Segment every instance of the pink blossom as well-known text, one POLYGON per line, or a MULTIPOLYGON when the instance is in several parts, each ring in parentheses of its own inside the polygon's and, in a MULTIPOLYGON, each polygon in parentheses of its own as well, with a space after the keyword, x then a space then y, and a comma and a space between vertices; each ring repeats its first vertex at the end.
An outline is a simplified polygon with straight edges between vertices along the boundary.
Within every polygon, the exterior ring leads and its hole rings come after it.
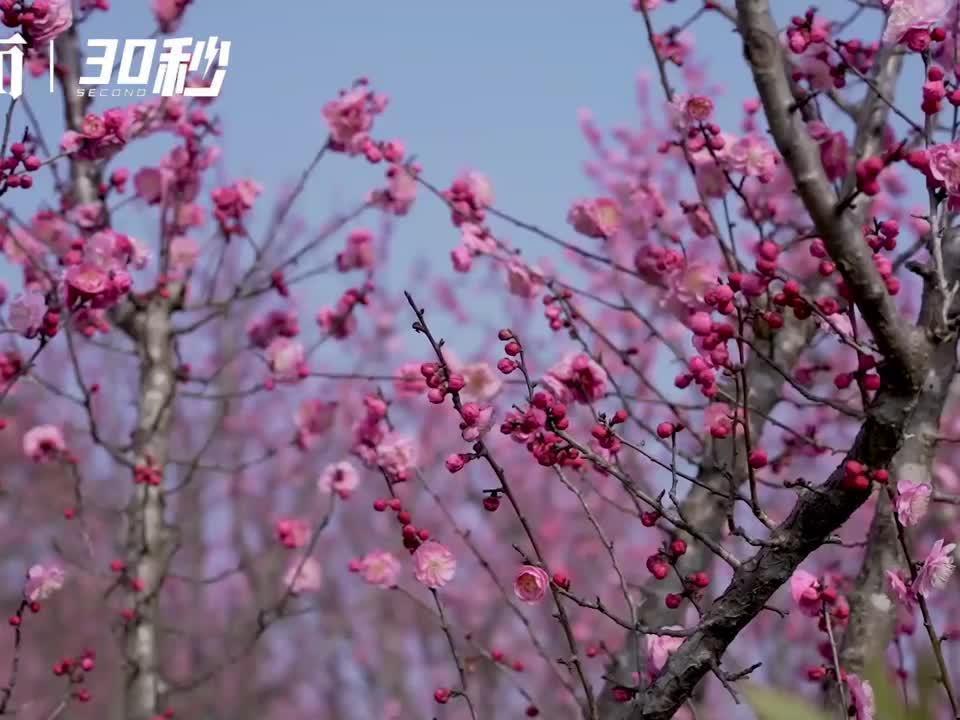
POLYGON ((933 145, 928 151, 930 175, 937 180, 942 182, 948 194, 952 196, 960 194, 960 142, 933 145))
POLYGON ((923 518, 927 511, 931 495, 931 488, 928 484, 906 480, 900 480, 897 484, 896 510, 901 524, 907 527, 915 525, 923 518))
POLYGON ((39 602, 47 599, 63 587, 65 580, 65 572, 57 566, 53 565, 46 566, 38 564, 30 567, 26 575, 26 580, 24 588, 24 598, 29 602, 39 602))
POLYGON ((541 279, 537 272, 517 261, 512 260, 507 264, 508 280, 508 287, 511 293, 518 296, 526 298, 533 298, 538 294, 543 284, 541 279))
POLYGON ((296 559, 291 562, 284 575, 283 584, 291 594, 296 595, 319 590, 322 585, 322 574, 320 564, 315 560, 309 557, 305 559, 296 559))
POLYGON ((438 542, 432 540, 423 543, 413 554, 415 569, 414 573, 417 580, 428 588, 435 589, 441 588, 454 578, 456 570, 456 561, 452 553, 444 546, 438 542))
POLYGON ((360 571, 366 583, 385 589, 396 587, 402 565, 392 553, 384 551, 375 551, 366 555, 360 562, 360 571))
POLYGON ((731 168, 747 177, 756 177, 762 182, 769 182, 773 177, 778 157, 774 150, 762 139, 756 136, 750 135, 738 140, 732 147, 728 157, 731 168))
POLYGON ((391 476, 396 479, 407 479, 416 468, 418 460, 418 450, 414 440, 395 432, 386 435, 376 447, 375 454, 375 463, 391 476))
POLYGON ((852 702, 855 711, 854 720, 874 720, 875 716, 875 701, 872 687, 869 682, 852 673, 846 673, 846 683, 849 688, 852 702))
POLYGON ((521 601, 532 604, 540 602, 544 597, 549 586, 550 580, 546 572, 537 566, 523 565, 517 573, 514 584, 514 593, 521 601))
POLYGON ((369 132, 372 128, 375 117, 383 112, 387 104, 387 98, 375 94, 363 83, 359 83, 351 89, 342 93, 338 98, 327 103, 323 108, 322 113, 327 122, 330 135, 330 144, 333 149, 353 155, 364 152, 369 141, 369 132))
POLYGON ((399 368, 396 373, 398 377, 394 382, 394 386, 398 394, 409 396, 417 395, 426 392, 427 388, 425 379, 420 371, 420 363, 410 362, 403 365, 399 368))
POLYGON ((606 371, 586 354, 581 353, 567 355, 549 370, 544 380, 562 402, 568 402, 572 400, 583 403, 593 402, 602 398, 606 392, 607 382, 607 376, 606 371))
POLYGON ((310 534, 309 526, 304 520, 287 518, 279 520, 276 524, 275 531, 277 538, 286 548, 293 549, 305 546, 310 534))
POLYGON ((329 430, 333 423, 337 406, 335 402, 329 402, 319 399, 309 399, 302 402, 295 415, 295 421, 297 428, 297 440, 301 447, 307 448, 311 447, 319 436, 329 430))
POLYGON ((43 293, 31 290, 18 294, 13 298, 9 311, 9 322, 12 329, 25 337, 33 337, 41 328, 47 308, 43 293))
POLYGON ((57 426, 48 424, 33 427, 24 434, 22 445, 24 454, 35 462, 47 462, 55 460, 66 450, 66 444, 62 432, 57 426))
POLYGON ((45 14, 37 17, 29 27, 31 39, 35 48, 57 37, 70 28, 73 22, 72 0, 47 0, 47 10, 45 14))
POLYGON ((900 604, 908 608, 912 608, 916 598, 904 580, 900 571, 888 570, 886 573, 887 582, 891 591, 900 604))
POLYGON ((177 235, 171 240, 169 250, 170 262, 174 270, 183 271, 188 271, 195 265, 200 253, 199 245, 195 239, 185 235, 177 235))
POLYGON ((140 170, 134 175, 134 188, 137 195, 149 204, 156 204, 162 201, 174 179, 171 172, 165 168, 148 167, 140 170))
POLYGON ((485 402, 490 400, 501 391, 503 383, 495 369, 485 362, 476 362, 456 367, 456 372, 464 378, 465 386, 460 392, 461 398, 466 401, 476 401, 485 402))
POLYGON ((463 405, 462 412, 462 436, 465 441, 474 442, 489 431, 493 424, 494 409, 492 405, 470 402, 463 405))
POLYGON ((927 596, 934 590, 943 589, 947 584, 954 570, 955 566, 952 554, 956 547, 953 543, 944 545, 944 539, 938 539, 934 544, 925 559, 912 586, 912 590, 918 595, 927 596))
POLYGON ((285 380, 297 380, 306 372, 305 353, 304 347, 299 341, 284 337, 277 337, 271 342, 266 351, 270 368, 276 377, 285 380))
MULTIPOLYGON (((684 638, 664 635, 647 635, 647 662, 652 674, 658 674, 666 664, 670 655, 676 651, 684 642, 684 638)), ((677 625, 667 629, 680 629, 677 625)))
POLYGON ((613 237, 619 231, 622 221, 622 214, 617 202, 609 198, 597 198, 588 200, 578 200, 570 209, 567 219, 576 231, 588 237, 604 239, 613 237))
POLYGON ((818 578, 808 572, 798 569, 790 578, 790 590, 792 598, 801 611, 805 614, 813 617, 818 615, 821 609, 820 594, 820 584, 818 578))
POLYGON ((893 0, 889 10, 889 14, 883 36, 883 42, 890 44, 900 42, 909 31, 914 30, 928 29, 944 18, 947 11, 946 0, 893 0))
POLYGON ((335 492, 343 499, 347 499, 359 485, 359 473, 349 461, 341 461, 326 466, 318 479, 318 488, 321 493, 328 494, 335 492))
POLYGON ((374 237, 371 231, 364 229, 357 229, 348 234, 346 248, 336 256, 337 269, 341 272, 345 272, 355 269, 373 268, 375 258, 373 244, 374 237))

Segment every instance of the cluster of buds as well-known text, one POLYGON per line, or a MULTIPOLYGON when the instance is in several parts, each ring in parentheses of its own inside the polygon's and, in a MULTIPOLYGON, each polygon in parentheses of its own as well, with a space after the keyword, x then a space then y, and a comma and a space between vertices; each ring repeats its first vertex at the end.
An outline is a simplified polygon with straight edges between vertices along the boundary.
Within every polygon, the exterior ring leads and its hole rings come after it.
POLYGON ((616 453, 622 447, 622 443, 613 430, 613 426, 624 423, 628 417, 626 410, 621 409, 616 411, 608 421, 603 414, 600 415, 598 423, 594 425, 591 431, 591 435, 595 438, 600 447, 612 453, 616 453))
POLYGON ((33 143, 26 137, 24 142, 16 142, 11 145, 9 155, 0 160, 0 182, 9 188, 19 188, 28 189, 32 187, 34 181, 33 176, 28 174, 39 169, 42 165, 41 159, 33 153, 33 143))
POLYGON ((898 146, 888 150, 881 155, 877 155, 862 159, 857 163, 856 168, 857 189, 862 193, 868 196, 876 196, 880 191, 879 177, 885 168, 907 157, 904 152, 902 147, 898 146))
POLYGON ((247 331, 247 335, 252 345, 258 348, 266 349, 276 337, 294 338, 298 336, 300 332, 299 324, 296 315, 291 312, 280 310, 275 310, 270 312, 261 320, 252 324, 247 331))
POLYGON ((713 104, 708 98, 699 98, 702 102, 695 104, 691 101, 686 104, 686 114, 699 122, 687 129, 686 146, 691 153, 696 153, 706 149, 710 152, 718 152, 723 150, 726 144, 720 126, 712 122, 705 122, 713 108, 713 104))
POLYGON ((144 462, 136 465, 134 469, 134 484, 141 484, 149 486, 160 486, 162 479, 162 470, 149 458, 144 462))
POLYGON ((823 44, 828 38, 828 34, 825 29, 815 23, 816 11, 812 8, 807 10, 804 16, 793 16, 787 32, 787 45, 794 54, 802 54, 812 45, 823 44))
POLYGON ((506 357, 501 358, 497 363, 497 367, 500 372, 506 375, 511 373, 520 367, 520 363, 513 358, 521 355, 523 351, 523 347, 519 341, 514 335, 510 329, 504 328, 499 331, 498 338, 505 343, 504 350, 506 357))
POLYGON ((294 519, 281 519, 276 523, 275 532, 278 541, 287 549, 295 549, 301 547, 305 544, 308 534, 307 524, 300 520, 294 519))
POLYGON ((900 227, 898 222, 894 219, 890 219, 882 222, 874 220, 873 227, 864 227, 864 236, 866 241, 872 250, 876 253, 882 250, 893 251, 897 246, 897 239, 900 233, 900 227))
MULTIPOLYGON (((663 581, 670 573, 670 567, 675 565, 687 550, 687 545, 684 540, 677 538, 648 558, 646 564, 648 569, 655 579, 663 581)), ((682 589, 680 593, 668 593, 665 597, 665 606, 670 609, 677 609, 682 605, 684 598, 698 598, 710 582, 709 574, 703 572, 696 572, 682 578, 682 589)))
POLYGON ((844 477, 841 485, 847 490, 865 491, 870 489, 872 481, 882 484, 886 484, 889 480, 889 472, 884 469, 871 469, 859 462, 854 460, 848 460, 844 466, 844 477))
POLYGON ((548 322, 550 329, 555 332, 570 327, 570 322, 565 316, 563 308, 563 301, 569 301, 572 297, 572 292, 568 290, 564 290, 556 294, 547 293, 543 296, 542 301, 545 307, 544 315, 548 322))
POLYGON ((139 593, 144 590, 145 584, 142 579, 131 576, 127 565, 122 559, 115 559, 110 562, 109 568, 112 573, 118 576, 117 584, 133 593, 139 593))
POLYGON ((426 362, 420 365, 420 373, 424 378, 428 389, 427 394, 428 401, 433 404, 442 404, 447 394, 459 393, 465 385, 465 380, 462 375, 451 372, 447 365, 434 362, 426 362))
POLYGON ((530 407, 524 411, 512 411, 507 414, 499 429, 502 434, 511 436, 516 442, 525 443, 528 449, 542 466, 560 465, 566 467, 578 468, 584 462, 578 450, 568 445, 553 429, 564 430, 570 426, 566 405, 547 392, 538 392, 533 395, 530 407))
POLYGON ((491 659, 496 663, 510 668, 516 672, 523 672, 526 668, 525 663, 521 660, 510 660, 503 651, 495 649, 491 653, 491 659))
POLYGON ((412 516, 410 512, 404 509, 402 503, 398 497, 376 499, 373 505, 375 511, 384 512, 389 509, 396 513, 396 518, 401 527, 402 542, 404 547, 412 554, 424 542, 430 539, 431 535, 426 528, 418 528, 412 524, 412 516))
MULTIPOLYGON (((774 294, 772 299, 774 306, 790 309, 797 320, 805 320, 811 317, 813 310, 809 302, 801 295, 801 288, 798 282, 794 280, 787 280, 779 292, 774 294)), ((783 317, 778 313, 768 312, 763 316, 769 327, 775 330, 783 326, 783 317)), ((821 273, 824 269, 823 264, 829 262, 824 260, 821 264, 821 273)), ((833 272, 834 266, 830 263, 829 273, 833 272)))
POLYGON ((401 163, 406 153, 404 144, 401 140, 378 141, 371 139, 367 139, 363 146, 363 154, 368 161, 373 164, 377 164, 383 161, 390 163, 401 163))
POLYGON ((70 694, 74 700, 83 703, 89 702, 92 698, 91 693, 83 685, 86 679, 87 674, 93 671, 96 666, 96 659, 95 652, 87 648, 80 656, 64 658, 54 664, 52 670, 55 677, 66 677, 72 689, 70 694))
POLYGON ((719 389, 716 383, 716 373, 708 359, 698 355, 691 358, 688 364, 688 371, 677 375, 674 381, 676 387, 683 389, 695 382, 699 387, 702 394, 709 399, 718 395, 719 389))
POLYGON ((882 382, 880 376, 874 371, 876 367, 876 361, 873 356, 860 353, 858 356, 858 369, 854 372, 846 372, 837 374, 834 379, 834 383, 837 388, 842 390, 848 388, 856 380, 866 391, 875 391, 880 389, 882 382))

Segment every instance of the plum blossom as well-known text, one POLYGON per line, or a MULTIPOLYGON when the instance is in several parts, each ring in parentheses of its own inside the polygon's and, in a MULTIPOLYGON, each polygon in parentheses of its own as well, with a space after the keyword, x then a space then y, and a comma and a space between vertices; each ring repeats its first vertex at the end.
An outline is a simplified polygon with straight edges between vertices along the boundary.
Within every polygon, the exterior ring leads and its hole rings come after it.
POLYGON ((927 152, 930 175, 943 184, 948 194, 953 201, 960 193, 960 142, 933 145, 927 152))
POLYGON ((149 204, 158 204, 163 200, 174 179, 172 172, 168 168, 148 167, 139 170, 134 177, 134 188, 137 195, 149 204))
POLYGON ((397 369, 394 384, 395 389, 398 394, 406 396, 415 396, 426 392, 427 388, 426 381, 423 375, 420 371, 420 363, 412 362, 404 364, 397 369))
MULTIPOLYGON (((661 635, 647 635, 647 661, 652 673, 659 673, 667 663, 669 656, 679 648, 684 643, 684 638, 680 637, 661 635)), ((675 629, 680 630, 680 627, 675 626, 666 629, 675 629)))
POLYGON ((492 405, 484 405, 477 403, 471 402, 463 405, 461 416, 462 420, 461 426, 463 439, 468 442, 474 442, 488 432, 493 424, 494 409, 492 405))
POLYGON ((38 47, 54 39, 70 28, 73 22, 72 0, 47 0, 47 8, 45 14, 38 14, 36 10, 37 4, 34 5, 35 18, 30 27, 30 36, 34 46, 38 47))
POLYGON ((574 401, 585 403, 597 401, 603 397, 607 386, 607 372, 585 353, 567 355, 550 369, 544 378, 544 382, 562 402, 574 401))
POLYGON ((333 402, 327 402, 320 399, 309 399, 302 402, 295 415, 295 421, 297 428, 297 443, 304 449, 311 447, 319 436, 329 430, 333 423, 337 405, 333 402))
POLYGON ((360 560, 360 572, 366 583, 385 589, 396 587, 401 569, 401 563, 394 555, 386 551, 373 551, 360 560))
POLYGON ((153 0, 151 6, 160 30, 164 33, 168 33, 174 31, 178 26, 187 7, 193 0, 153 0))
POLYGON ((26 337, 33 337, 41 328, 47 308, 43 293, 33 290, 28 290, 27 292, 17 294, 12 300, 8 317, 10 325, 13 330, 26 337))
POLYGON ((800 610, 808 616, 817 616, 821 611, 820 592, 820 583, 817 577, 806 571, 797 569, 790 579, 790 590, 792 598, 800 610))
POLYGON ((524 565, 519 570, 514 582, 514 592, 517 598, 526 603, 537 603, 543 599, 549 586, 550 578, 544 570, 536 566, 524 565))
POLYGON ((728 156, 728 162, 731 168, 747 177, 755 177, 765 183, 772 179, 777 165, 778 157, 775 151, 763 140, 757 136, 749 135, 736 141, 730 149, 728 156))
POLYGON ((275 527, 275 533, 280 543, 285 547, 289 549, 293 549, 303 547, 306 543, 309 536, 309 527, 304 520, 286 518, 278 521, 275 527))
POLYGON ((606 239, 613 237, 620 229, 622 221, 622 213, 615 200, 608 198, 598 198, 586 200, 579 200, 573 205, 568 213, 567 219, 577 232, 591 238, 606 239))
POLYGON ((441 588, 454 578, 456 570, 456 560, 450 550, 438 542, 432 540, 423 543, 413 554, 414 566, 414 573, 417 580, 428 588, 435 589, 441 588))
POLYGON ((925 559, 912 586, 912 590, 918 595, 927 596, 934 590, 940 590, 944 588, 949 580, 955 568, 955 564, 952 554, 956 547, 955 543, 945 544, 943 539, 938 539, 934 544, 925 559))
POLYGON ((374 236, 372 232, 366 229, 358 229, 353 231, 348 235, 345 249, 336 256, 337 269, 341 272, 345 272, 355 269, 371 268, 374 264, 375 258, 373 244, 374 236))
POLYGON ((185 235, 177 235, 171 240, 169 250, 170 263, 173 270, 180 272, 188 271, 195 265, 200 253, 199 245, 195 239, 185 235))
POLYGON ((359 475, 355 467, 348 461, 341 461, 326 466, 318 479, 318 488, 321 493, 328 494, 335 492, 343 499, 347 499, 357 487, 359 483, 359 475))
POLYGON ((891 591, 899 603, 905 607, 912 608, 916 598, 911 589, 905 581, 901 571, 888 570, 886 574, 887 582, 891 591))
POLYGON ((267 348, 267 358, 271 370, 278 379, 291 381, 298 379, 308 372, 305 360, 305 351, 303 345, 299 341, 284 337, 276 337, 267 348))
POLYGON ((22 445, 24 454, 35 462, 49 462, 57 459, 66 449, 66 444, 61 429, 54 425, 47 424, 33 427, 24 434, 22 445))
POLYGON ((508 287, 510 292, 514 295, 526 298, 533 298, 538 294, 543 284, 542 280, 537 271, 515 260, 511 260, 507 265, 508 281, 508 287))
POLYGON ((851 699, 855 714, 854 716, 855 720, 874 720, 875 716, 875 700, 872 687, 869 682, 852 673, 847 673, 846 678, 846 683, 850 691, 851 699))
POLYGON ((947 11, 946 0, 893 0, 889 8, 889 14, 883 36, 883 43, 892 44, 902 41, 907 34, 914 30, 926 30, 944 18, 947 11))
POLYGON ((408 478, 416 468, 418 460, 418 449, 416 443, 410 438, 393 432, 386 435, 376 447, 374 459, 375 463, 393 478, 399 480, 408 478))
POLYGON ((897 490, 896 509, 900 523, 906 527, 910 527, 919 523, 926 513, 929 505, 932 490, 928 484, 906 480, 900 480, 897 484, 897 490))
POLYGON ((24 598, 29 602, 38 602, 49 598, 63 587, 65 580, 65 573, 60 567, 53 565, 45 566, 37 563, 28 569, 26 576, 26 581, 24 587, 24 598))
POLYGON ((461 398, 466 401, 474 401, 483 402, 491 400, 501 391, 503 383, 495 369, 486 362, 476 362, 459 366, 454 370, 464 378, 465 384, 460 393, 461 398))
POLYGON ((314 559, 309 557, 305 559, 292 561, 284 575, 283 582, 289 593, 296 595, 319 590, 322 585, 322 574, 320 564, 314 559))
POLYGON ((330 135, 330 147, 334 150, 352 155, 363 153, 371 142, 369 134, 375 117, 384 111, 388 102, 386 97, 374 93, 365 82, 358 82, 352 89, 342 92, 338 98, 325 104, 322 113, 327 123, 330 135))

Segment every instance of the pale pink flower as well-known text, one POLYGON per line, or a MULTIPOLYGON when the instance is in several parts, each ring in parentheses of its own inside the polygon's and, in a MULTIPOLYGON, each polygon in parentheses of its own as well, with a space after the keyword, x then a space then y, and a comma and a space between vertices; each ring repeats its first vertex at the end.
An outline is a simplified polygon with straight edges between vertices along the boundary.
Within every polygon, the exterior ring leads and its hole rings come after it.
POLYGON ((456 570, 456 561, 452 553, 445 546, 435 541, 426 541, 413 554, 415 569, 414 573, 417 580, 429 588, 434 589, 441 588, 454 578, 456 570))
POLYGON ((557 397, 564 402, 574 401, 587 403, 599 400, 605 395, 607 384, 607 374, 603 368, 584 353, 574 353, 566 356, 549 370, 544 380, 557 397))
POLYGON ((846 683, 850 691, 851 698, 855 713, 854 720, 874 720, 875 716, 875 701, 873 689, 869 682, 852 673, 847 673, 846 678, 846 683))
POLYGON ((56 460, 66 449, 66 443, 60 429, 54 425, 47 424, 33 427, 24 434, 22 445, 24 454, 35 462, 46 462, 56 460))
POLYGON ((65 580, 65 572, 57 566, 53 565, 46 566, 38 564, 33 566, 27 571, 24 589, 24 598, 30 602, 39 602, 47 599, 63 587, 65 580))
POLYGON ((820 592, 820 584, 817 577, 806 571, 797 569, 791 577, 790 582, 790 590, 792 598, 800 610, 805 614, 811 616, 817 616, 821 611, 820 592))
POLYGON ((337 406, 336 402, 329 402, 319 399, 309 399, 302 402, 295 416, 295 421, 297 428, 297 439, 301 447, 307 448, 311 447, 319 436, 329 430, 333 423, 337 406))
POLYGON ((285 337, 277 337, 271 342, 266 351, 269 365, 272 372, 279 378, 285 380, 294 380, 300 378, 302 373, 306 370, 304 346, 299 341, 285 337))
POLYGON ((490 400, 498 394, 502 388, 503 383, 497 371, 486 362, 476 362, 457 367, 456 371, 464 378, 465 386, 460 392, 461 398, 466 401, 478 401, 485 402, 490 400))
POLYGON ((322 111, 329 128, 331 146, 335 149, 353 155, 363 152, 370 141, 369 132, 372 128, 375 116, 383 112, 387 103, 385 97, 375 95, 365 84, 359 84, 350 90, 343 92, 338 98, 325 104, 322 111))
POLYGON ((30 26, 30 36, 35 47, 49 42, 70 28, 73 22, 72 0, 47 0, 47 13, 34 21, 30 26))
POLYGON ((396 372, 397 376, 394 382, 394 386, 398 394, 409 396, 419 395, 426 392, 427 388, 425 379, 420 371, 420 363, 414 362, 409 362, 400 366, 396 372))
POLYGON ((900 604, 908 608, 912 608, 915 601, 915 597, 905 581, 900 571, 888 570, 886 574, 887 581, 891 591, 900 604))
POLYGON ((512 260, 507 264, 508 280, 508 287, 510 292, 515 295, 526 298, 533 298, 538 294, 543 284, 537 272, 517 261, 512 260))
POLYGON ((592 238, 607 239, 616 235, 622 225, 622 212, 614 199, 600 197, 595 199, 583 200, 576 201, 568 213, 567 219, 577 232, 592 238))
POLYGON ((386 435, 380 443, 376 446, 374 459, 376 464, 392 477, 398 479, 407 479, 416 468, 418 460, 418 449, 416 443, 410 438, 393 432, 386 435))
POLYGON ((900 480, 897 484, 896 510, 901 524, 907 527, 915 525, 921 520, 926 513, 929 505, 931 494, 931 488, 928 484, 906 480, 900 480))
POLYGON ((147 167, 138 171, 134 177, 134 188, 137 195, 149 204, 156 204, 162 201, 174 179, 171 171, 165 168, 147 167))
POLYGON ((686 130, 692 125, 708 121, 714 109, 714 102, 707 97, 700 95, 691 96, 683 94, 676 96, 672 102, 668 104, 673 126, 679 130, 686 130))
POLYGON ((519 570, 514 583, 514 592, 517 598, 526 603, 537 603, 544 598, 550 582, 549 576, 543 569, 534 566, 524 565, 519 570))
POLYGON ((284 575, 283 582, 285 586, 291 594, 296 595, 319 590, 322 585, 322 575, 321 568, 318 562, 312 558, 298 559, 291 562, 284 575))
POLYGON ((321 493, 328 494, 335 492, 343 499, 347 499, 357 487, 359 483, 359 473, 349 461, 341 461, 326 466, 318 479, 318 488, 321 493))
POLYGON ((40 330, 47 309, 43 293, 31 290, 26 292, 17 294, 12 300, 9 311, 9 322, 12 329, 22 335, 32 337, 40 330))
POLYGON ((934 590, 943 589, 947 584, 954 570, 955 566, 952 554, 956 547, 953 543, 944 545, 944 539, 938 539, 934 544, 925 559, 912 586, 912 590, 918 595, 927 596, 934 590))
POLYGON ((946 0, 894 0, 889 8, 889 14, 883 36, 883 43, 899 43, 910 30, 917 30, 928 29, 944 18, 947 10, 946 0))
POLYGON ((952 196, 960 193, 960 142, 935 145, 928 149, 930 175, 934 178, 943 183, 948 194, 952 196))
POLYGON ((170 258, 170 262, 174 269, 181 271, 186 271, 191 269, 195 265, 200 253, 199 245, 195 239, 185 235, 177 235, 171 240, 169 250, 170 258))
POLYGON ((69 268, 65 276, 68 287, 77 298, 87 300, 95 298, 108 292, 110 288, 110 278, 106 270, 88 263, 76 265, 69 268))
POLYGON ((474 442, 489 431, 493 424, 494 409, 492 405, 483 405, 474 402, 464 403, 462 410, 462 436, 465 441, 474 442))
MULTIPOLYGON (((670 655, 676 651, 684 642, 684 638, 664 635, 647 635, 647 662, 652 674, 656 674, 660 672, 666 664, 670 655)), ((667 629, 682 629, 675 626, 667 629)))
POLYGON ((778 157, 775 151, 762 139, 756 136, 750 135, 738 140, 729 151, 728 161, 732 169, 748 177, 756 177, 762 182, 769 182, 773 177, 778 157))
POLYGON ((374 551, 365 556, 360 562, 360 571, 365 581, 370 584, 385 589, 396 587, 401 569, 401 564, 397 558, 389 552, 383 551, 374 551))

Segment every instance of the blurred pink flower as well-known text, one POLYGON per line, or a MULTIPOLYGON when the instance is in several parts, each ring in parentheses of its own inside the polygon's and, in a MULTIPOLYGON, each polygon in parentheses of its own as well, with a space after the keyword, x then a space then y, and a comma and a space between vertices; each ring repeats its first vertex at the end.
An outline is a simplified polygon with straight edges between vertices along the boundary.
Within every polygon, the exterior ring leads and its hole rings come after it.
POLYGON ((587 403, 599 400, 605 395, 607 384, 607 374, 603 368, 584 353, 570 353, 549 370, 543 380, 547 385, 562 402, 576 401, 582 403, 587 403))
POLYGON ((169 249, 170 257, 170 262, 174 270, 181 271, 186 271, 191 269, 195 264, 199 256, 200 250, 197 241, 190 237, 185 235, 177 235, 171 240, 169 249))
POLYGON ((402 565, 393 554, 385 551, 374 551, 365 556, 360 562, 361 573, 365 581, 372 585, 386 589, 396 587, 402 565))
POLYGON ((901 524, 907 527, 915 525, 921 520, 926 513, 929 505, 931 494, 931 488, 928 484, 907 480, 899 480, 897 486, 896 511, 901 524))
POLYGON ((35 462, 46 462, 54 460, 66 450, 66 444, 61 430, 55 425, 48 424, 33 427, 24 434, 22 446, 24 454, 35 462))
POLYGON ((874 720, 875 714, 875 701, 872 687, 869 682, 852 673, 847 673, 846 678, 846 683, 850 691, 851 698, 855 713, 854 720, 874 720))
POLYGON ((436 589, 441 588, 454 578, 456 570, 456 561, 453 555, 445 546, 435 541, 426 541, 413 553, 414 567, 414 573, 417 580, 429 588, 436 589))
POLYGON ((820 592, 820 584, 817 577, 806 571, 797 569, 791 577, 790 582, 790 590, 792 598, 800 610, 805 614, 811 616, 817 616, 821 611, 820 592))
POLYGON ((418 459, 418 449, 416 443, 408 437, 392 432, 385 436, 377 446, 375 452, 375 463, 392 477, 398 479, 407 479, 416 468, 418 459))
POLYGON ((614 199, 601 197, 596 199, 580 200, 573 205, 568 213, 567 219, 577 232, 592 238, 608 239, 616 235, 622 224, 622 212, 614 199))
POLYGON ((476 362, 456 367, 455 371, 464 378, 465 386, 460 392, 461 398, 466 401, 476 401, 485 402, 490 400, 498 394, 502 388, 502 381, 496 370, 486 362, 476 362))
POLYGON ((285 547, 289 549, 293 549, 301 547, 305 545, 310 534, 310 529, 306 522, 302 520, 293 518, 287 518, 277 521, 275 528, 275 533, 279 542, 285 547))
POLYGON ((24 598, 30 602, 38 602, 47 599, 63 587, 65 580, 65 574, 62 569, 54 565, 45 566, 38 564, 33 566, 28 570, 24 587, 24 598))
MULTIPOLYGON (((46 14, 37 17, 29 27, 31 38, 35 47, 54 39, 70 28, 73 22, 72 0, 46 0, 47 6, 46 14)), ((35 3, 34 8, 39 4, 35 3)))
POLYGON ((359 476, 357 471, 349 461, 342 461, 325 466, 318 480, 318 488, 321 493, 328 494, 335 492, 343 499, 347 499, 359 484, 359 476))
MULTIPOLYGON (((684 642, 684 638, 664 635, 647 635, 647 660, 652 673, 659 673, 667 663, 669 656, 679 648, 684 642)), ((675 626, 667 629, 682 629, 679 627, 675 626)))
POLYGON ((528 603, 537 603, 543 599, 549 586, 550 580, 546 572, 538 567, 525 565, 520 568, 514 582, 514 594, 522 601, 528 603))
POLYGON ((934 544, 925 559, 912 586, 912 590, 917 594, 926 597, 934 590, 939 590, 944 588, 948 582, 955 568, 955 564, 952 554, 956 547, 953 543, 944 545, 944 539, 938 539, 934 544))
POLYGON ((319 399, 309 399, 302 402, 295 416, 295 421, 298 432, 298 443, 305 448, 311 447, 319 435, 323 434, 332 426, 337 406, 336 402, 329 402, 319 399))
POLYGON ((304 346, 299 341, 284 337, 276 337, 267 348, 267 356, 270 368, 274 375, 283 380, 295 380, 301 378, 306 369, 304 346))
POLYGON ((284 575, 283 582, 291 594, 295 595, 319 590, 322 585, 322 574, 320 564, 315 560, 309 557, 305 559, 297 559, 291 562, 284 575))
POLYGON ((943 19, 947 11, 946 0, 893 0, 889 7, 889 14, 883 36, 883 42, 892 44, 901 41, 910 30, 921 29, 926 29, 943 19))
POLYGON ((27 337, 33 337, 41 327, 47 310, 44 295, 40 292, 29 290, 27 292, 17 294, 12 300, 9 311, 9 322, 12 329, 18 333, 27 337))
POLYGON ((900 571, 888 570, 886 573, 887 582, 891 591, 899 603, 905 607, 912 608, 916 598, 906 583, 900 571))
POLYGON ((187 7, 193 0, 152 0, 152 9, 160 30, 165 33, 171 32, 177 28, 187 7))

